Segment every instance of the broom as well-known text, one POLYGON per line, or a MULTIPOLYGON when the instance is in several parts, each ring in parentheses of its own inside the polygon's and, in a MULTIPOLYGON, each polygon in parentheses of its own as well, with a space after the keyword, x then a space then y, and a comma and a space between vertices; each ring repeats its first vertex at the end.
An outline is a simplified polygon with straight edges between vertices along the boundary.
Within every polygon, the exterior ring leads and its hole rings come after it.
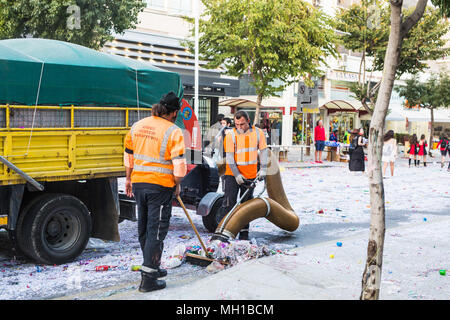
POLYGON ((205 253, 206 257, 204 256, 199 255, 190 253, 186 253, 185 258, 186 256, 186 262, 196 265, 203 266, 205 267, 212 263, 215 260, 209 257, 209 254, 207 250, 205 245, 202 240, 185 207, 183 202, 180 197, 181 196, 177 196, 177 199, 181 206, 198 238, 199 241, 205 253))

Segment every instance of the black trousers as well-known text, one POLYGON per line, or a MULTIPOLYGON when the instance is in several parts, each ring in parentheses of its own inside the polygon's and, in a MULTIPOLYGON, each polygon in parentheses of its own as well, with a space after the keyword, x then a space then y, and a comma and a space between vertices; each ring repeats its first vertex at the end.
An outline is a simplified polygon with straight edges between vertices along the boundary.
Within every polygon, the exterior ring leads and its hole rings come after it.
MULTIPOLYGON (((237 203, 238 192, 240 198, 247 189, 245 186, 240 186, 235 180, 234 176, 225 175, 223 180, 224 186, 224 199, 222 205, 220 213, 222 219, 233 207, 237 203)), ((254 188, 252 188, 241 202, 242 203, 251 199, 253 199, 253 194, 254 188)), ((249 232, 249 223, 240 231, 243 232, 249 232)))
POLYGON ((174 189, 152 184, 141 183, 133 186, 133 191, 136 201, 138 209, 138 235, 141 249, 143 253, 143 262, 142 266, 152 269, 155 271, 160 267, 164 244, 163 242, 168 232, 172 208, 172 201, 174 189))

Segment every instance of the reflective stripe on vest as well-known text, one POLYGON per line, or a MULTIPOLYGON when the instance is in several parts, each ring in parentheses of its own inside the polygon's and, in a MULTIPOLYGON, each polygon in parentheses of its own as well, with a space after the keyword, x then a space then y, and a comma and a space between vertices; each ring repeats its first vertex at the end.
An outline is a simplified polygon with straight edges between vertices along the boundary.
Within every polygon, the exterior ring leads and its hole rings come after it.
POLYGON ((231 136, 233 141, 235 152, 236 153, 246 152, 253 151, 257 151, 259 148, 260 138, 260 134, 259 130, 255 127, 254 126, 249 128, 250 132, 252 132, 252 130, 254 130, 256 131, 257 139, 257 147, 255 148, 249 148, 238 150, 237 151, 237 147, 236 138, 237 130, 235 127, 231 132, 231 136))
POLYGON ((242 162, 236 162, 237 165, 241 166, 246 165, 257 164, 257 160, 252 160, 254 161, 242 162))
MULTIPOLYGON (((148 164, 155 163, 155 164, 172 165, 172 160, 167 160, 164 158, 167 148, 170 136, 179 126, 173 125, 168 128, 164 134, 163 139, 161 143, 159 155, 161 155, 159 159, 154 158, 146 155, 133 153, 134 159, 148 162, 148 164)), ((166 168, 147 166, 149 165, 137 165, 135 164, 133 169, 134 171, 151 172, 156 172, 169 174, 173 174, 173 170, 166 168)), ((185 157, 184 156, 179 157, 185 157)))
POLYGON ((166 168, 152 166, 140 165, 134 165, 133 169, 134 171, 147 172, 154 172, 166 174, 173 174, 173 170, 166 168))
POLYGON ((257 151, 259 149, 254 147, 252 148, 247 148, 241 149, 234 151, 237 153, 241 153, 253 151, 257 151))

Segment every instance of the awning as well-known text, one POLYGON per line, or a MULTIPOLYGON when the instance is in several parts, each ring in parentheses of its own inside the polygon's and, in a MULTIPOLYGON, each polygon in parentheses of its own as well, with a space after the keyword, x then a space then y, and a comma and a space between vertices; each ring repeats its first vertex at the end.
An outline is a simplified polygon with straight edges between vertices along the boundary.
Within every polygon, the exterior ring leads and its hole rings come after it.
MULTIPOLYGON (((243 108, 248 107, 255 108, 259 105, 255 102, 250 100, 238 98, 234 99, 230 99, 224 100, 219 102, 219 106, 222 106, 239 107, 243 108)), ((263 106, 261 105, 261 107, 265 107, 263 106)))
POLYGON ((341 100, 334 100, 328 102, 321 106, 321 107, 333 112, 357 112, 360 110, 356 108, 353 105, 348 102, 341 100))

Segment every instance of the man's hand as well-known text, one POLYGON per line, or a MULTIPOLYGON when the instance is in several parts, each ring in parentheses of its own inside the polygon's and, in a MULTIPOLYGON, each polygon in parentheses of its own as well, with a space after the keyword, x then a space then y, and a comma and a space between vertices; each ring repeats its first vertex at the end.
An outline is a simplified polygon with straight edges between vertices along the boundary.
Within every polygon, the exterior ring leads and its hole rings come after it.
POLYGON ((131 198, 135 196, 133 194, 132 191, 132 186, 131 179, 129 178, 126 179, 125 187, 125 191, 127 196, 131 198))
POLYGON ((181 188, 180 189, 181 182, 183 178, 184 177, 180 177, 174 176, 175 183, 175 187, 174 196, 176 197, 180 196, 181 188))
POLYGON ((238 184, 239 185, 241 185, 245 183, 245 178, 241 175, 243 174, 239 174, 239 175, 235 177, 236 181, 238 184))
POLYGON ((256 178, 259 182, 260 181, 264 180, 267 174, 265 170, 262 170, 258 171, 256 178))
POLYGON ((181 184, 177 184, 175 188, 174 195, 176 198, 180 196, 180 190, 181 192, 180 185, 181 184))

